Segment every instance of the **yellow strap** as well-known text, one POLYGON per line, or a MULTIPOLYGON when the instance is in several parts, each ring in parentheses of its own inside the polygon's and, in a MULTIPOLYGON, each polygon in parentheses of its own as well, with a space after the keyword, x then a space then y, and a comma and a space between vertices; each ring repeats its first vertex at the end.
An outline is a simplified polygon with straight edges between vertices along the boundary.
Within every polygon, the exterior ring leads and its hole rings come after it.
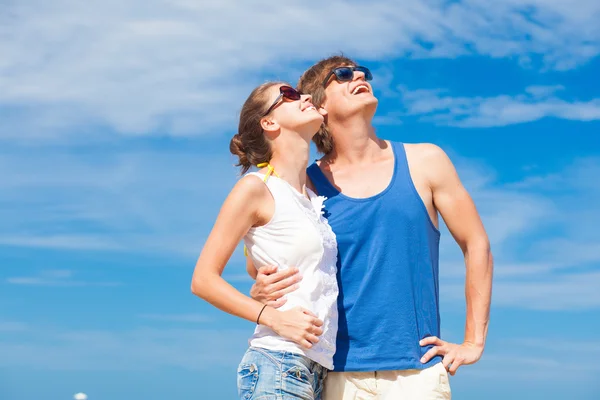
MULTIPOLYGON (((263 162, 265 163, 261 163, 257 164, 257 168, 262 168, 267 167, 268 170, 263 180, 265 182, 267 182, 268 178, 273 174, 277 177, 279 177, 277 173, 275 171, 273 166, 268 162, 263 162)), ((245 244, 244 247, 244 256, 247 257, 248 255, 248 250, 245 244)))
POLYGON ((268 170, 266 174, 265 175, 264 181, 265 183, 272 174, 276 176, 277 177, 279 177, 279 175, 275 172, 274 167, 267 162, 262 163, 257 164, 258 169, 259 168, 262 168, 267 167, 268 170))

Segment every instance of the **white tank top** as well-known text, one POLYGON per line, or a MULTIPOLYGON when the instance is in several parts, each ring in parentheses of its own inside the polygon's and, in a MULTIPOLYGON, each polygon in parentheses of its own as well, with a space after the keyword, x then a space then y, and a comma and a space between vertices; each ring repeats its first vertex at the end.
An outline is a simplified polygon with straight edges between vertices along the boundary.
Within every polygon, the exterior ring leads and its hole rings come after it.
MULTIPOLYGON (((285 311, 298 306, 308 309, 314 313, 324 322, 322 334, 319 338, 319 342, 310 349, 305 349, 291 341, 280 336, 264 325, 258 325, 249 341, 250 346, 274 350, 287 351, 303 355, 329 369, 333 369, 333 359, 338 323, 337 299, 338 291, 336 276, 337 249, 336 238, 322 212, 324 197, 318 196, 307 188, 310 200, 285 181, 271 174, 265 182, 274 199, 275 209, 272 219, 263 226, 251 228, 244 238, 248 253, 257 269, 266 265, 275 265, 282 269, 290 267, 297 267, 303 277, 297 290, 286 295, 287 301, 279 310, 285 311)), ((264 181, 265 175, 257 172, 249 173, 264 181)))

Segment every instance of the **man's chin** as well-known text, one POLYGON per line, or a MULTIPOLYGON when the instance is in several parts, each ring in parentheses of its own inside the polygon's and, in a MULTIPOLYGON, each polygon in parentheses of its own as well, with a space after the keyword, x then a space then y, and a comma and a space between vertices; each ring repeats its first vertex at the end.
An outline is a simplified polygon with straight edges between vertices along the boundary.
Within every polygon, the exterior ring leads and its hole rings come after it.
POLYGON ((329 120, 333 119, 340 120, 351 118, 360 115, 369 116, 373 117, 378 105, 378 100, 374 96, 366 97, 362 99, 352 99, 355 101, 348 101, 342 107, 341 103, 338 107, 333 106, 328 109, 328 118, 329 120))
POLYGON ((365 115, 373 114, 373 116, 378 105, 378 99, 373 96, 361 100, 364 100, 357 104, 356 103, 355 109, 355 113, 358 114, 367 114, 365 115))
POLYGON ((368 95, 363 95, 365 96, 358 97, 352 102, 357 105, 355 106, 359 108, 360 108, 376 106, 378 103, 378 99, 372 95, 366 96, 368 95))

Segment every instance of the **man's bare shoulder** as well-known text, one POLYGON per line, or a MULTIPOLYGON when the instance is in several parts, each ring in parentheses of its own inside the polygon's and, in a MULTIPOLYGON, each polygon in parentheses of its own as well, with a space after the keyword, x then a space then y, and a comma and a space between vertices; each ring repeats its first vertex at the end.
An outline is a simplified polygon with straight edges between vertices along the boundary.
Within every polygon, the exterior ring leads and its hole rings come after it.
POLYGON ((407 156, 411 161, 431 163, 445 162, 449 160, 447 155, 443 149, 437 145, 430 143, 416 143, 408 144, 408 143, 404 145, 407 156))
POLYGON ((409 166, 412 171, 425 179, 432 188, 438 186, 443 182, 454 178, 456 174, 455 167, 444 150, 440 147, 434 144, 428 143, 420 143, 416 144, 406 144, 405 149, 409 166))

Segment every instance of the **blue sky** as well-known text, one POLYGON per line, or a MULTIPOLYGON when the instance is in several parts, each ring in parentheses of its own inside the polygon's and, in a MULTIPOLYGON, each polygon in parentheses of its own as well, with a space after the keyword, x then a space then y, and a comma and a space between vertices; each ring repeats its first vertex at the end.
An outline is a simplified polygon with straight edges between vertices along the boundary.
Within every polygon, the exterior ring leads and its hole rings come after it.
MULTIPOLYGON (((448 152, 479 209, 491 239, 496 262, 493 303, 488 343, 483 359, 477 365, 463 368, 451 381, 456 399, 592 399, 597 398, 600 349, 600 235, 597 227, 600 220, 600 80, 600 4, 594 0, 574 0, 570 3, 549 0, 453 1, 294 2, 212 3, 177 0, 69 2, 3 2, 0 14, 0 384, 0 398, 8 400, 71 399, 76 392, 86 392, 91 400, 202 398, 230 399, 235 397, 235 370, 253 325, 222 313, 190 295, 189 285, 194 263, 222 202, 238 176, 227 148, 242 102, 253 87, 271 78, 295 82, 304 69, 320 58, 342 51, 374 70, 374 89, 380 101, 375 123, 380 137, 407 142, 435 142, 448 152)), ((460 252, 447 231, 442 227, 441 296, 443 334, 447 340, 461 341, 464 323, 463 266, 460 252)), ((242 291, 250 290, 240 247, 225 270, 226 277, 242 291)))

